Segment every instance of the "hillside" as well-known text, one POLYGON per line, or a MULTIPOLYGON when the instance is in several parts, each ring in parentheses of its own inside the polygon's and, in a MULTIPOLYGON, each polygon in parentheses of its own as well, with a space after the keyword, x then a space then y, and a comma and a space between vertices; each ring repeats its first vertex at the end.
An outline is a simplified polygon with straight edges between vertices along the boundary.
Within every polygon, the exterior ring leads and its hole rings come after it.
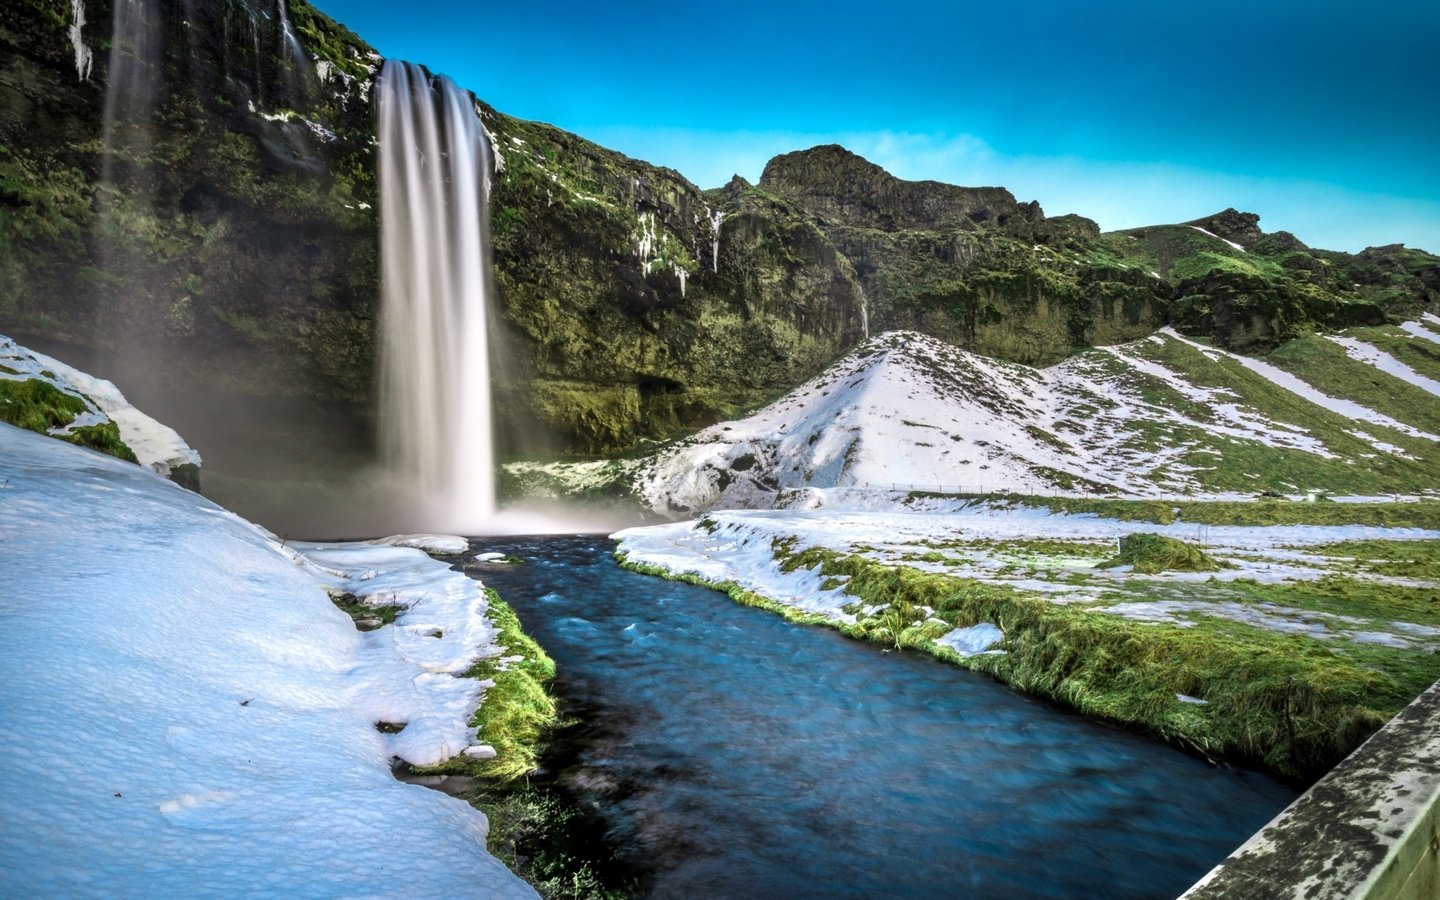
POLYGON ((1290 340, 1262 359, 1244 356, 1194 341, 1169 329, 1127 344, 1087 350, 1045 370, 989 359, 913 332, 891 332, 869 340, 822 375, 744 419, 717 424, 632 462, 570 466, 512 466, 512 472, 535 483, 548 475, 561 485, 593 492, 625 486, 647 507, 662 512, 804 504, 806 489, 851 488, 882 492, 989 493, 1139 496, 1369 495, 1434 491, 1440 454, 1440 321, 1431 315, 1395 328, 1367 328, 1290 340))

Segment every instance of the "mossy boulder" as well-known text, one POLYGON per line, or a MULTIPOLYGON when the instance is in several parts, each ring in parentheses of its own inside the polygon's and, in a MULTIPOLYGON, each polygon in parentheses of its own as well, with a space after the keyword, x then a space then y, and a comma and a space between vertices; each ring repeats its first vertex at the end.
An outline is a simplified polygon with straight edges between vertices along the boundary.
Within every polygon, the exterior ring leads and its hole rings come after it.
POLYGON ((1118 555, 1098 564, 1095 568, 1113 568, 1129 565, 1135 573, 1156 574, 1167 571, 1206 572, 1216 571, 1229 567, 1215 560, 1196 545, 1177 539, 1154 533, 1133 533, 1120 538, 1118 555))

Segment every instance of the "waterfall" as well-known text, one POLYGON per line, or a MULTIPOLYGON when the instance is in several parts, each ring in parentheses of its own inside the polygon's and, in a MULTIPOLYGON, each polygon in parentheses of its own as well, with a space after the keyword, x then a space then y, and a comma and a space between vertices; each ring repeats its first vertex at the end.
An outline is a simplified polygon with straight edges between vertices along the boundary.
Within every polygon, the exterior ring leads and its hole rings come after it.
POLYGON ((382 461, 391 477, 417 498, 424 528, 475 532, 483 528, 494 510, 494 494, 486 304, 485 181, 489 171, 489 148, 470 97, 447 78, 432 76, 420 65, 387 60, 378 81, 382 275, 380 417, 382 461))
POLYGON ((304 72, 308 65, 307 59, 289 20, 286 0, 277 0, 278 13, 281 24, 281 32, 280 36, 282 51, 282 56, 287 56, 296 69, 297 73, 304 72))
POLYGON ((102 181, 113 188, 118 181, 117 162, 125 162, 132 178, 138 182, 131 191, 148 200, 148 158, 151 146, 151 121, 159 90, 160 33, 158 15, 151 0, 115 0, 113 8, 113 29, 106 73, 106 98, 104 110, 104 155, 102 161, 102 181))
POLYGON ((712 241, 712 271, 718 274, 718 263, 721 232, 721 225, 725 215, 724 211, 718 209, 711 212, 710 220, 712 225, 713 238, 712 241))
POLYGON ((93 54, 89 46, 85 44, 83 37, 83 30, 86 23, 84 0, 72 0, 72 23, 68 31, 74 53, 74 58, 78 79, 82 81, 88 80, 92 66, 93 54))

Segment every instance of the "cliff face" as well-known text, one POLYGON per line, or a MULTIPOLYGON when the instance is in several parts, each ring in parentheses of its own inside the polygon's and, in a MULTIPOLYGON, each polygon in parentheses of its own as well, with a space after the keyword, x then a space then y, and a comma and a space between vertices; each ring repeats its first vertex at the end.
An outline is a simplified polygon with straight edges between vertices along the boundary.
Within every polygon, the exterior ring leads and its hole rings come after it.
POLYGON ((377 269, 371 108, 366 87, 376 60, 360 39, 299 1, 282 18, 275 0, 159 1, 116 8, 106 1, 18 0, 0 10, 0 319, 11 334, 122 384, 135 400, 193 435, 223 473, 228 459, 244 464, 254 455, 298 455, 286 443, 317 423, 334 422, 340 446, 364 442, 365 417, 324 411, 365 409, 370 393, 371 326, 377 269), (243 412, 272 416, 259 428, 243 412))
POLYGON ((791 206, 764 198, 741 182, 706 194, 672 170, 649 166, 549 126, 517 120, 483 107, 483 119, 499 152, 500 167, 491 201, 493 254, 510 359, 497 370, 503 433, 521 435, 538 414, 551 440, 572 451, 608 451, 631 446, 637 439, 705 425, 809 377, 863 336, 863 300, 852 270, 806 216, 791 206))
MULTIPOLYGON (((1027 363, 1053 362, 1082 346, 1137 338, 1168 322, 1239 349, 1262 348, 1309 327, 1366 322, 1435 305, 1440 298, 1440 258, 1394 246, 1354 255, 1311 250, 1290 235, 1262 233, 1256 216, 1231 210, 1195 223, 1105 234, 1081 216, 1050 217, 1004 190, 904 181, 836 146, 778 156, 755 186, 741 180, 704 192, 678 173, 623 156, 555 128, 516 119, 476 104, 497 151, 491 213, 499 340, 498 414, 506 452, 611 452, 736 415, 813 376, 871 331, 913 328, 981 353, 1027 363)), ((308 456, 296 441, 316 432, 351 464, 369 457, 378 271, 373 82, 382 60, 361 39, 300 0, 165 0, 115 7, 105 0, 11 0, 0 9, 0 329, 111 379, 198 442, 212 473, 308 456), (106 128, 106 84, 119 90, 106 128), (153 20, 134 21, 138 6, 155 9, 153 20), (238 410, 256 412, 263 436, 238 410)))

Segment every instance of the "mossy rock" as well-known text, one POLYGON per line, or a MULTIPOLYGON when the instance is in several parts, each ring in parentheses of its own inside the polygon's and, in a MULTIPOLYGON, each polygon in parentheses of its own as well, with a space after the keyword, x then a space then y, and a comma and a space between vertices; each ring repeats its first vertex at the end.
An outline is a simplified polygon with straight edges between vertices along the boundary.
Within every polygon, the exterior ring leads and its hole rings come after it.
POLYGON ((1130 564, 1136 573, 1153 574, 1169 571, 1210 572, 1229 567, 1214 559, 1198 547, 1184 541, 1154 533, 1133 533, 1120 539, 1118 555, 1099 564, 1095 568, 1113 568, 1130 564))

